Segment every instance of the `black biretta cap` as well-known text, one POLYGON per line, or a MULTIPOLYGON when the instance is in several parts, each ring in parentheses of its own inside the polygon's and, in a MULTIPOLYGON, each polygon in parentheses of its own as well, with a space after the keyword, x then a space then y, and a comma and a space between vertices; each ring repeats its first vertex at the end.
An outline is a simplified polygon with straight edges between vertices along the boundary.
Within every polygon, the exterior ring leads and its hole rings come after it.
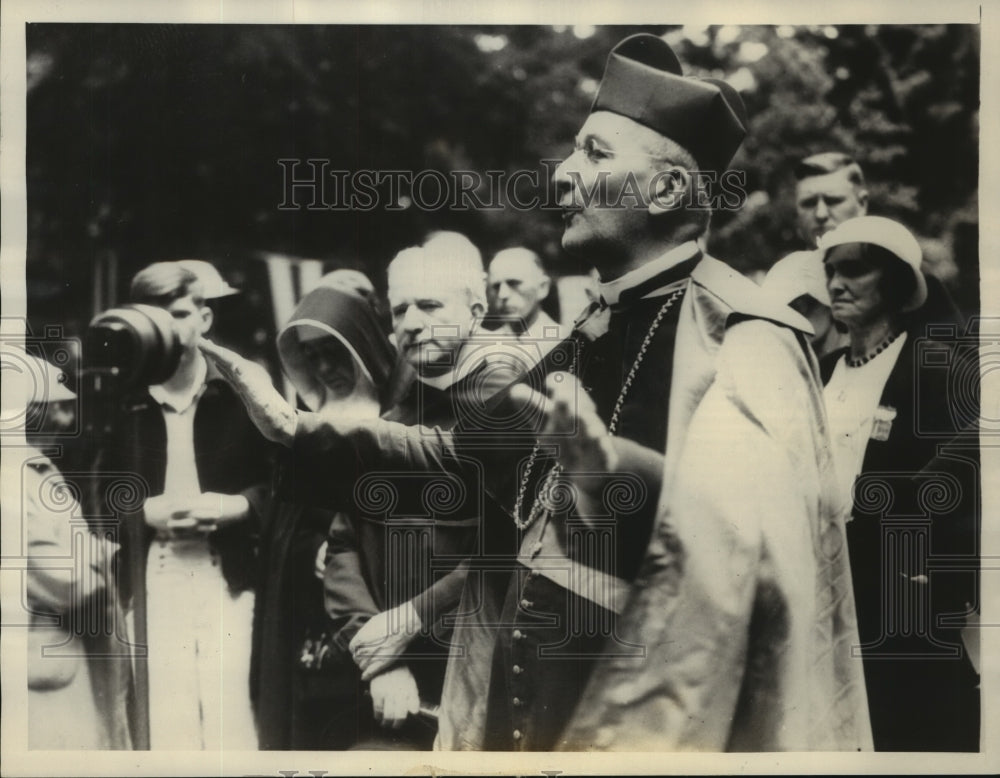
POLYGON ((701 169, 721 172, 726 169, 747 133, 748 121, 745 106, 737 91, 727 83, 716 79, 683 77, 681 66, 674 52, 663 39, 646 32, 627 37, 614 48, 609 56, 604 75, 591 111, 610 111, 632 119, 671 139, 691 152, 701 169))

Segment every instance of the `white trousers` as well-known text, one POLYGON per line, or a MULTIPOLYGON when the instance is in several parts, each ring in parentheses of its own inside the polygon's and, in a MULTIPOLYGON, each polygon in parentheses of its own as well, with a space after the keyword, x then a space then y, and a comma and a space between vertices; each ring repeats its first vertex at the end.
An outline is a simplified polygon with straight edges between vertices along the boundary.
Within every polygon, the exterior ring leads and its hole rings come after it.
POLYGON ((257 741, 249 696, 249 668, 253 606, 253 592, 231 595, 223 578, 220 561, 203 538, 177 540, 154 540, 149 553, 147 572, 147 629, 149 652, 150 704, 150 742, 152 750, 257 750, 257 741))

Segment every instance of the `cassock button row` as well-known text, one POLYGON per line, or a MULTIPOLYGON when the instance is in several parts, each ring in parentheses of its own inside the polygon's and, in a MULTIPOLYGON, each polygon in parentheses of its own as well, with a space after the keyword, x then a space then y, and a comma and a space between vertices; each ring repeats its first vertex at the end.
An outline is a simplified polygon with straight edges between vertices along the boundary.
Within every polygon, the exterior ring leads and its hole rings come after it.
POLYGON ((512 672, 516 675, 522 674, 523 670, 520 666, 515 664, 512 668, 512 672))

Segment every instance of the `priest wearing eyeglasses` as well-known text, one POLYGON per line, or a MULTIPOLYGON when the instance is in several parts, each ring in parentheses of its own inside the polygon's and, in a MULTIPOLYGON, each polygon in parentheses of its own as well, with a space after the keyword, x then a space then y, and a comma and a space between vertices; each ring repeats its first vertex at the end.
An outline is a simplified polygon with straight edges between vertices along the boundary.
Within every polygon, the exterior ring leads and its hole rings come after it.
POLYGON ((710 220, 711 193, 698 188, 724 174, 747 132, 748 118, 738 93, 723 81, 685 77, 676 56, 662 39, 642 33, 623 40, 610 55, 601 86, 572 152, 554 172, 564 222, 563 249, 598 270, 600 298, 575 324, 573 361, 549 368, 548 433, 520 463, 512 517, 521 533, 520 551, 501 609, 490 667, 454 652, 490 628, 473 617, 457 626, 445 687, 437 747, 501 750, 717 750, 850 749, 871 747, 860 666, 849 657, 856 630, 843 537, 843 515, 828 472, 830 454, 817 367, 807 344, 809 322, 701 248, 710 220))

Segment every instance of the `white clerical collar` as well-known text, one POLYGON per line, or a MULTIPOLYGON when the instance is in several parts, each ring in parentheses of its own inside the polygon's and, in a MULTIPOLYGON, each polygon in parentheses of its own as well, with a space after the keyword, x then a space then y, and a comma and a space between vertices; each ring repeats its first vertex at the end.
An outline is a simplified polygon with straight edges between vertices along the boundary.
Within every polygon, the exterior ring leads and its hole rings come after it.
POLYGON ((633 288, 653 277, 695 256, 700 250, 696 241, 688 241, 670 250, 664 254, 627 273, 616 279, 598 284, 599 294, 606 304, 611 305, 617 304, 623 292, 633 288))
POLYGON ((148 390, 151 397, 160 405, 168 407, 175 412, 182 413, 192 405, 205 387, 208 370, 207 360, 199 352, 195 367, 194 379, 187 389, 180 392, 170 392, 162 384, 149 386, 148 390))

